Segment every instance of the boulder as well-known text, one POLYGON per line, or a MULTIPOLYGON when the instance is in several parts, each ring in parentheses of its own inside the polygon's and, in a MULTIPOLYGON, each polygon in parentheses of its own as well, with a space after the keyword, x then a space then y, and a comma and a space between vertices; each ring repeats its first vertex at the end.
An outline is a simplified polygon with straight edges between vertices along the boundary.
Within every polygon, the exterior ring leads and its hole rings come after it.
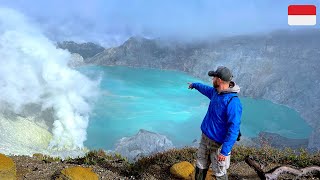
POLYGON ((92 173, 92 168, 86 168, 78 166, 79 167, 72 167, 66 168, 62 170, 60 176, 56 179, 59 180, 77 180, 81 179, 90 180, 97 180, 99 179, 97 174, 93 172, 92 173))
POLYGON ((4 155, 5 154, 0 154, 0 179, 13 180, 17 179, 16 178, 16 167, 14 161, 10 158, 4 155))
POLYGON ((190 163, 186 161, 182 161, 182 162, 177 163, 173 165, 170 169, 170 173, 179 178, 186 179, 190 179, 192 174, 193 173, 195 169, 193 165, 190 163))
POLYGON ((116 146, 115 151, 128 158, 128 160, 132 162, 137 160, 141 157, 164 151, 174 147, 172 143, 166 136, 152 132, 145 130, 141 129, 135 136, 131 137, 125 137, 119 140, 119 141, 116 146))

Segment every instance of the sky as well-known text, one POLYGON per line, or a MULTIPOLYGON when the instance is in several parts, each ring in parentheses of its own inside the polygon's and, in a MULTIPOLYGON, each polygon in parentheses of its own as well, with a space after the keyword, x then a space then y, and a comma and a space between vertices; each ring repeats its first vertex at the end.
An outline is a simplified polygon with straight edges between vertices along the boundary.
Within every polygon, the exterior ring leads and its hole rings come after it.
POLYGON ((205 39, 223 36, 229 36, 243 34, 264 33, 280 29, 293 29, 293 27, 289 27, 287 23, 287 9, 289 4, 313 4, 318 5, 320 1, 314 0, 203 0, 67 0, 14 0, 0 0, 0 7, 11 8, 23 14, 32 22, 42 30, 51 40, 56 41, 72 40, 78 42, 85 42, 89 41, 101 44, 106 47, 117 45, 132 36, 140 36, 152 38, 172 38, 189 40, 192 39, 205 39))

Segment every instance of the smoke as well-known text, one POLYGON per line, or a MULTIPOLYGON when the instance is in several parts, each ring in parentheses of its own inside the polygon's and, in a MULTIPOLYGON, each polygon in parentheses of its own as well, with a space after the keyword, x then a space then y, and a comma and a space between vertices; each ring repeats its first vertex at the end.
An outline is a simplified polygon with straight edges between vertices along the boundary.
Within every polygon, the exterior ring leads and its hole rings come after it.
POLYGON ((41 111, 45 111, 49 109, 53 109, 53 120, 52 131, 53 137, 50 143, 49 147, 53 149, 72 149, 83 148, 83 143, 86 139, 86 131, 88 124, 90 110, 90 101, 96 97, 97 93, 98 82, 92 81, 77 71, 69 68, 67 64, 72 55, 66 51, 56 48, 52 42, 22 14, 11 9, 5 8, 0 8, 0 104, 5 105, 5 109, 17 114, 22 113, 25 107, 31 104, 34 104, 41 107, 41 111))

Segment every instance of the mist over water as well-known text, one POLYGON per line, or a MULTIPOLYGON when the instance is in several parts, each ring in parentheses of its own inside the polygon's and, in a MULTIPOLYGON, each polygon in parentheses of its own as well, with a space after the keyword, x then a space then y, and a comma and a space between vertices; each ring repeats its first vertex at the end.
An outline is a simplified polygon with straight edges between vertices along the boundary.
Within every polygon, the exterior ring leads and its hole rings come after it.
MULTIPOLYGON (((90 104, 94 99, 98 92, 98 81, 91 80, 77 71, 69 68, 67 64, 71 57, 70 53, 60 49, 56 49, 55 44, 48 39, 25 17, 21 14, 13 10, 5 8, 0 8, 0 105, 0 124, 2 128, 0 142, 1 149, 10 149, 10 143, 15 144, 19 140, 25 140, 24 145, 16 146, 14 152, 19 153, 17 149, 29 148, 37 151, 46 149, 53 150, 70 150, 84 148, 83 144, 86 139, 86 130, 88 125, 90 110, 91 112, 90 104), (34 135, 31 131, 37 129, 47 133, 46 137, 39 141, 42 146, 34 147, 34 141, 28 141, 28 139, 36 139, 41 136, 39 131, 34 131, 34 135), (21 122, 27 127, 14 130, 14 127, 21 122), (20 135, 25 133, 28 137, 24 137, 20 135), (29 125, 25 122, 34 122, 29 125)), ((26 151, 30 154, 32 150, 26 151)))

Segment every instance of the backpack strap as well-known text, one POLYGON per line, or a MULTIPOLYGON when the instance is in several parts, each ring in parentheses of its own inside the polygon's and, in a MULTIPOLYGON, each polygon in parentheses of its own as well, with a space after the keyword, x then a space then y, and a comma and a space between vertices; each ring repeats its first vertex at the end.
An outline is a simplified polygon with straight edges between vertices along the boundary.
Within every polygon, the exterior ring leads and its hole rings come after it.
MULTIPOLYGON (((227 105, 228 106, 232 99, 239 96, 236 95, 234 96, 233 96, 228 100, 227 105)), ((240 140, 241 135, 242 135, 240 131, 239 130, 238 138, 237 136, 237 141, 241 141, 240 140)))

